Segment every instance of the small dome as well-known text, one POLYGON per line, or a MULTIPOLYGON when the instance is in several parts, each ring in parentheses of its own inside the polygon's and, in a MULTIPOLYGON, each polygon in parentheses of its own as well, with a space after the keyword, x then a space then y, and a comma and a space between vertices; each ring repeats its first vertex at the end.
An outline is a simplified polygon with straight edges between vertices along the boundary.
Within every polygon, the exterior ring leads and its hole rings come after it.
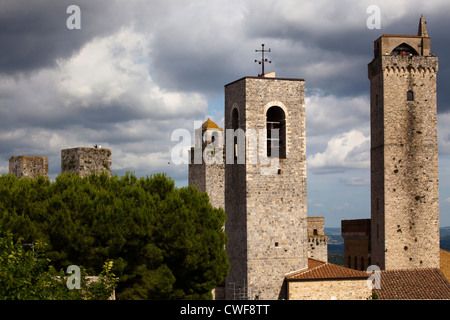
POLYGON ((203 123, 202 126, 202 130, 205 131, 203 130, 214 129, 221 129, 218 126, 218 125, 208 118, 208 120, 203 123))

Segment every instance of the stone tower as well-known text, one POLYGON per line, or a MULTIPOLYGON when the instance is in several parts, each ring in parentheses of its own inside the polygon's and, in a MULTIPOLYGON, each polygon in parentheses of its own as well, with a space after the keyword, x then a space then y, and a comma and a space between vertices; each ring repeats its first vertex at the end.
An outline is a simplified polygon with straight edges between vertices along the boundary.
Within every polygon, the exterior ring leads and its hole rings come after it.
POLYGON ((79 175, 83 177, 92 173, 97 172, 95 173, 107 172, 110 177, 111 175, 111 166, 112 162, 111 157, 111 150, 102 148, 92 147, 94 148, 86 147, 80 147, 76 148, 66 149, 61 150, 61 173, 64 173, 68 172, 79 175))
POLYGON ((307 217, 307 224, 308 246, 308 257, 327 262, 328 260, 328 252, 327 247, 328 239, 325 234, 324 223, 324 217, 307 217))
POLYGON ((16 157, 11 157, 9 160, 9 173, 15 174, 18 178, 27 177, 32 178, 36 178, 40 176, 47 178, 48 176, 48 157, 26 156, 18 156, 16 157))
POLYGON ((382 269, 439 268, 439 211, 437 125, 436 78, 438 68, 438 58, 431 53, 425 19, 421 16, 418 35, 384 35, 374 41, 374 58, 368 66, 368 74, 370 82, 371 128, 371 263, 377 265, 382 269))
POLYGON ((357 219, 353 220, 341 220, 341 234, 344 240, 344 267, 351 268, 357 270, 367 270, 368 266, 372 265, 371 254, 371 219, 357 219))
POLYGON ((225 211, 227 215, 225 230, 229 239, 226 248, 231 266, 226 282, 226 299, 274 299, 285 298, 284 278, 288 273, 307 268, 306 148, 305 127, 305 82, 301 79, 285 79, 270 77, 246 77, 225 85, 225 127, 226 131, 225 198, 225 211))
POLYGON ((225 209, 224 198, 224 176, 225 166, 223 144, 223 129, 218 127, 219 126, 208 118, 208 120, 202 124, 201 128, 197 129, 195 133, 195 147, 191 149, 191 160, 188 169, 188 181, 189 185, 195 185, 200 191, 208 193, 211 205, 217 208, 225 209))

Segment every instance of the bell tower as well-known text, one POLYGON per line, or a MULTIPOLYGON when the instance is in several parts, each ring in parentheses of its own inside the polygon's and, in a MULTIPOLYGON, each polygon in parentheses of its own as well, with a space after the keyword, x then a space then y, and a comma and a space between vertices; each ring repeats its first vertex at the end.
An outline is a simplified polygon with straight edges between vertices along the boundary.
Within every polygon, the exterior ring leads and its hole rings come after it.
POLYGON ((374 58, 368 66, 368 75, 370 82, 371 142, 371 263, 383 269, 439 268, 439 193, 438 170, 436 76, 438 69, 438 58, 431 53, 431 47, 425 19, 421 16, 417 35, 400 35, 386 34, 374 41, 374 58))
POLYGON ((307 268, 308 255, 307 247, 306 172, 305 101, 305 82, 301 79, 289 79, 277 78, 270 74, 257 77, 246 77, 225 85, 225 134, 226 153, 225 176, 225 210, 227 217, 225 228, 228 238, 226 248, 231 266, 226 282, 226 299, 286 299, 285 274, 307 268))

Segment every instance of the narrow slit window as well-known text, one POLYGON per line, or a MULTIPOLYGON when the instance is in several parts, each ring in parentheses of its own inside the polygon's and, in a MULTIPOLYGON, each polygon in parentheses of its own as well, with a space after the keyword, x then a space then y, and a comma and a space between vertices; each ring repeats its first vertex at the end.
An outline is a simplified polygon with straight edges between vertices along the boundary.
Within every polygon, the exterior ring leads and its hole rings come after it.
POLYGON ((408 92, 407 90, 407 101, 414 101, 414 95, 413 91, 409 90, 408 92))
MULTIPOLYGON (((239 114, 237 109, 233 109, 232 114, 232 126, 233 130, 237 130, 239 126, 239 114)), ((234 162, 236 163, 238 156, 238 140, 236 136, 234 136, 233 141, 233 145, 234 145, 233 149, 234 153, 234 162)))

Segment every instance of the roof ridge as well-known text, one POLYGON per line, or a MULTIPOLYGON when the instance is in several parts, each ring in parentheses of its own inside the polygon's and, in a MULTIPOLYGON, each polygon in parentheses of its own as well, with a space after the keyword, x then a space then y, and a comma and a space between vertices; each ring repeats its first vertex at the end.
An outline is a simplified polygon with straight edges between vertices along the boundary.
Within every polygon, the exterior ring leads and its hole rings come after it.
POLYGON ((312 258, 308 258, 308 262, 309 266, 308 269, 293 273, 287 276, 289 280, 290 279, 296 280, 303 279, 327 279, 362 278, 366 278, 370 274, 364 271, 356 270, 342 266, 331 263, 327 261, 323 261, 312 258))
POLYGON ((387 269, 381 270, 379 271, 383 272, 399 272, 418 271, 436 270, 440 270, 440 268, 438 267, 426 267, 422 268, 407 268, 391 269, 385 270, 387 269))
POLYGON ((316 261, 318 261, 316 262, 323 263, 312 268, 309 268, 305 271, 307 272, 311 271, 316 270, 325 266, 330 263, 328 262, 327 262, 315 259, 311 259, 316 261))

